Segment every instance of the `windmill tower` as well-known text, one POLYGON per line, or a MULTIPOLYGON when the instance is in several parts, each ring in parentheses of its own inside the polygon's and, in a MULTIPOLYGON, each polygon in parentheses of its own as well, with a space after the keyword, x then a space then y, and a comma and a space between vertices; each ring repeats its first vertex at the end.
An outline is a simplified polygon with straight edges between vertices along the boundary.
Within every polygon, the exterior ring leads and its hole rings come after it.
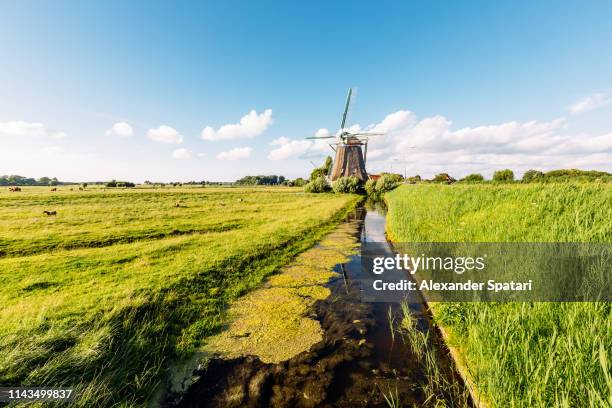
POLYGON ((367 181, 368 175, 366 168, 367 149, 369 137, 372 136, 384 135, 381 133, 354 133, 350 132, 345 128, 347 116, 352 94, 352 88, 349 88, 340 128, 336 135, 332 136, 316 137, 309 137, 305 139, 336 139, 335 143, 330 143, 330 147, 335 151, 335 157, 328 177, 329 181, 333 181, 341 177, 351 176, 355 176, 363 182, 367 181))

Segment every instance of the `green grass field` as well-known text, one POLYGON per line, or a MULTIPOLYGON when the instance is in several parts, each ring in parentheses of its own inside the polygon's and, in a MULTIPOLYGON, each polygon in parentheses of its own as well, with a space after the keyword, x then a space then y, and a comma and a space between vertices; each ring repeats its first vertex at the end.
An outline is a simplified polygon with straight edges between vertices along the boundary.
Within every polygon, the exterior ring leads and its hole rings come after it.
POLYGON ((71 191, 67 187, 51 193, 48 188, 26 188, 20 193, 0 192, 0 359, 0 385, 74 386, 79 406, 137 405, 143 403, 157 385, 169 360, 190 353, 201 339, 220 329, 227 303, 258 285, 264 278, 321 237, 357 203, 358 197, 349 195, 307 195, 296 189, 199 188, 71 191), (43 215, 44 210, 58 211, 56 216, 43 215))
MULTIPOLYGON (((608 303, 444 303, 434 305, 436 320, 451 333, 451 345, 458 349, 466 367, 480 392, 496 407, 597 407, 612 406, 612 306, 608 303)), ((601 184, 550 184, 546 185, 405 185, 386 195, 388 207, 387 228, 390 239, 400 242, 612 242, 612 186, 601 184)))

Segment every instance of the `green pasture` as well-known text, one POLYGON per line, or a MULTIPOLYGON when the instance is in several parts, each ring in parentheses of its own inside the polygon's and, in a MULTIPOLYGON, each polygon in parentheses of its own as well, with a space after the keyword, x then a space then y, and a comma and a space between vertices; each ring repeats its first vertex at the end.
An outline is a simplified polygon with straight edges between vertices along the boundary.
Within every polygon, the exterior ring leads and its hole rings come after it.
POLYGON ((115 190, 62 188, 52 192, 49 188, 30 187, 16 193, 0 192, 0 373, 0 385, 75 386, 77 406, 141 405, 159 383, 170 360, 189 354, 201 340, 220 329, 228 302, 255 287, 267 276, 317 240, 357 204, 359 197, 350 195, 309 195, 297 189, 233 188, 186 188, 115 190), (43 215, 44 210, 58 212, 51 216, 43 215))

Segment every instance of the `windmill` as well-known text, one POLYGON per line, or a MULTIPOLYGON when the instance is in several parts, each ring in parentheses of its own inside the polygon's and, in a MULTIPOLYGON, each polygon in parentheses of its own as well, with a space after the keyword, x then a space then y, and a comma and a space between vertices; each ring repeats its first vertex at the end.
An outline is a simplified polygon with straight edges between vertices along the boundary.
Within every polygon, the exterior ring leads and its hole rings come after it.
POLYGON ((354 176, 364 182, 369 178, 366 169, 367 149, 369 137, 383 135, 383 133, 377 133, 359 132, 355 133, 351 132, 345 127, 352 94, 352 88, 349 88, 340 128, 336 135, 331 136, 313 137, 308 137, 305 139, 335 139, 337 140, 329 145, 335 152, 335 156, 328 178, 331 182, 343 176, 354 176))

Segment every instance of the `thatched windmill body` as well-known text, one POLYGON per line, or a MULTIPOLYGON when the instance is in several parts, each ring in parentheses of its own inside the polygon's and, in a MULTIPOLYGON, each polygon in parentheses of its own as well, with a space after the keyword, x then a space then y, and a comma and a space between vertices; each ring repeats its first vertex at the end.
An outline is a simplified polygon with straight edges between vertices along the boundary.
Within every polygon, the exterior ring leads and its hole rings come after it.
POLYGON ((330 143, 330 147, 335 151, 335 157, 328 176, 329 181, 333 181, 341 177, 350 176, 354 176, 364 182, 369 178, 366 169, 367 149, 369 137, 374 136, 382 135, 382 133, 365 133, 367 132, 352 133, 345 128, 347 116, 352 94, 352 88, 349 88, 340 128, 337 134, 333 136, 311 137, 306 139, 337 139, 336 143, 330 143))

